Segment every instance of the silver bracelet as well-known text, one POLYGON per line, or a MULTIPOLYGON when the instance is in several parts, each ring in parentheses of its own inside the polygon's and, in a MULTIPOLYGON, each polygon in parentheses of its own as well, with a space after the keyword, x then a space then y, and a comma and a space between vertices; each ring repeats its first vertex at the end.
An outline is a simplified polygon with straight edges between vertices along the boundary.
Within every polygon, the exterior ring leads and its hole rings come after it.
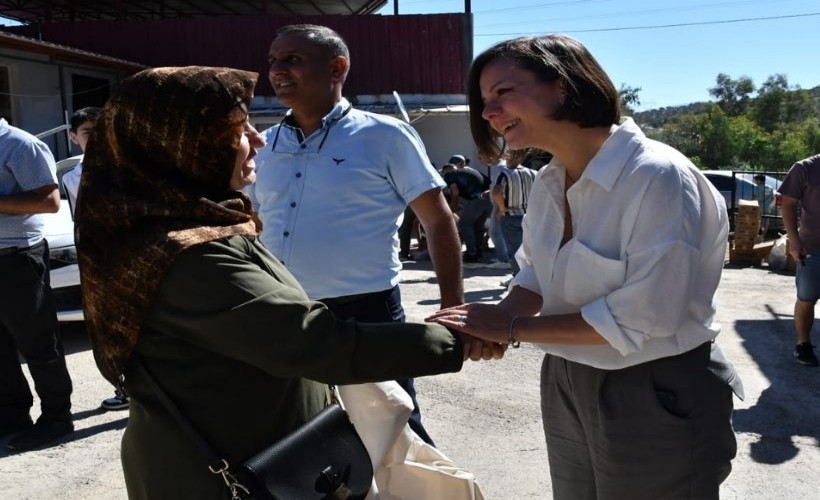
POLYGON ((516 339, 515 334, 515 326, 516 322, 519 318, 519 316, 514 316, 510 323, 508 335, 508 344, 514 348, 520 348, 520 341, 516 339))

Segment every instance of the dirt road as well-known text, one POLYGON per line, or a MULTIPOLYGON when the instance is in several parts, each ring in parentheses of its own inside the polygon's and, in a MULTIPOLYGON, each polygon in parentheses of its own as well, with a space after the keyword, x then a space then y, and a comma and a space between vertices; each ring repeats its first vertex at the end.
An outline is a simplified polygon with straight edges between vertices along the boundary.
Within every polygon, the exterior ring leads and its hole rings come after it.
MULTIPOLYGON (((793 277, 753 268, 726 268, 719 290, 718 318, 724 329, 717 341, 743 377, 747 400, 736 402, 735 425, 738 438, 738 453, 733 472, 720 490, 723 499, 816 499, 820 459, 820 370, 797 365, 792 359, 793 338, 792 327, 793 277)), ((551 498, 551 493, 538 399, 538 375, 542 354, 536 347, 522 346, 499 362, 467 363, 461 373, 422 379, 417 382, 425 424, 443 452, 476 474, 488 499, 551 498)), ((5 452, 5 441, 0 441, 0 490, 2 499, 126 499, 119 461, 119 442, 127 420, 127 412, 99 412, 99 402, 110 395, 110 388, 97 372, 82 327, 66 328, 69 369, 75 384, 74 405, 76 432, 56 447, 11 456, 5 452)), ((409 318, 417 321, 437 308, 438 290, 428 263, 408 263, 402 275, 402 291, 409 318)), ((468 301, 499 301, 505 289, 498 283, 507 276, 501 271, 477 268, 465 270, 468 301)), ((815 342, 820 344, 820 334, 815 334, 815 342)))

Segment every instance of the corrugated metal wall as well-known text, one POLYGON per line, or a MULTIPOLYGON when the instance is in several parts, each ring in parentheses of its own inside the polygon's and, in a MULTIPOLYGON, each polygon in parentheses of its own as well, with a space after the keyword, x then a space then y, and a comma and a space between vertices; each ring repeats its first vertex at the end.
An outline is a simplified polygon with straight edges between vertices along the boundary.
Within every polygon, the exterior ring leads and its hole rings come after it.
POLYGON ((152 66, 206 65, 235 67, 261 73, 256 95, 273 95, 267 76, 267 51, 276 29, 286 24, 301 23, 323 24, 338 31, 347 42, 351 52, 351 70, 343 93, 348 96, 389 93, 393 90, 410 94, 465 94, 465 75, 472 57, 472 17, 468 14, 435 14, 428 15, 377 16, 275 16, 223 17, 131 22, 84 22, 44 24, 37 26, 24 26, 8 30, 44 40, 152 66))

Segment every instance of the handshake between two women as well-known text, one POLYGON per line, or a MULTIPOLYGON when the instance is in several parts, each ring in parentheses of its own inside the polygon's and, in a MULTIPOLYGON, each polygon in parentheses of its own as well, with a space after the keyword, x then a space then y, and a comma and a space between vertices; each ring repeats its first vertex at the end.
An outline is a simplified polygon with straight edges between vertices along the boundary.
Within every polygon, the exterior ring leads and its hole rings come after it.
POLYGON ((439 324, 459 334, 464 346, 464 359, 470 359, 474 361, 485 360, 497 360, 502 358, 510 344, 517 348, 519 343, 515 339, 514 330, 516 317, 508 313, 502 308, 496 305, 488 304, 463 304, 458 306, 442 309, 427 317, 425 321, 439 324))

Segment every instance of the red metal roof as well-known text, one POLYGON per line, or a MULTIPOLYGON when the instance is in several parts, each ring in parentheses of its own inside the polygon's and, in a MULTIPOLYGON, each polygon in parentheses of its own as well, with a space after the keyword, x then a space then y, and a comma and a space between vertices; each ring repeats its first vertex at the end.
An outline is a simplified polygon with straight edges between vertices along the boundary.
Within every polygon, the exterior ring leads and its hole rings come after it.
POLYGON ((13 48, 49 55, 52 59, 62 61, 71 61, 125 71, 130 74, 145 69, 145 66, 117 58, 111 57, 53 43, 37 40, 27 37, 0 31, 0 46, 13 48))
MULTIPOLYGON (((152 66, 210 65, 235 67, 261 73, 256 95, 273 95, 267 76, 267 51, 276 29, 286 24, 309 23, 326 25, 339 32, 347 42, 351 52, 351 69, 344 93, 348 96, 390 93, 393 89, 403 94, 465 94, 465 75, 472 57, 472 17, 468 14, 436 14, 430 15, 373 16, 238 16, 149 21, 52 23, 39 25, 37 29, 43 40, 152 66)), ((32 25, 5 29, 35 36, 32 25)))
POLYGON ((355 15, 370 14, 377 11, 386 4, 387 0, 201 0, 195 2, 190 0, 91 0, 80 2, 68 0, 0 0, 0 15, 26 23, 43 23, 90 20, 135 20, 204 17, 231 15, 355 15))

